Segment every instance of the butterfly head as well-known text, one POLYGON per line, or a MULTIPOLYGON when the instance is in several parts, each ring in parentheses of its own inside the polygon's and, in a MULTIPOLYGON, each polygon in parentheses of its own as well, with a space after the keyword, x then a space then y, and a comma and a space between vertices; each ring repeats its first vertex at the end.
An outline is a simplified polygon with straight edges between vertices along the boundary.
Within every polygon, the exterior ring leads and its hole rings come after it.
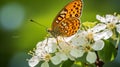
POLYGON ((47 31, 48 32, 54 37, 57 38, 58 34, 56 34, 56 32, 51 29, 53 28, 48 28, 47 31))

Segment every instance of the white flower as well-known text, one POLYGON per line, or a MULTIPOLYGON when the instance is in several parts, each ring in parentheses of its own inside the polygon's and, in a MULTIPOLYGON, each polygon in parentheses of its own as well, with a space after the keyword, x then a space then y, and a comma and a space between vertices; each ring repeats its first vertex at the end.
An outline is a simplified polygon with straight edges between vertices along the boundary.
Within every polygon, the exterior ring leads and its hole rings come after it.
POLYGON ((70 51, 74 48, 73 45, 69 44, 69 40, 71 39, 69 39, 65 41, 65 39, 61 39, 59 38, 60 39, 59 42, 59 47, 60 47, 59 51, 54 54, 56 55, 52 57, 51 60, 53 64, 57 65, 61 63, 63 61, 65 61, 69 59, 71 60, 75 60, 75 58, 70 55, 70 51))
MULTIPOLYGON (((109 30, 109 32, 107 33, 113 34, 112 30, 116 28, 116 30, 119 34, 120 32, 120 18, 118 18, 117 16, 109 15, 104 16, 106 17, 99 16, 101 15, 96 15, 96 18, 102 23, 102 27, 104 24, 105 27, 103 28, 109 30)), ((107 37, 110 38, 112 36, 107 37)), ((106 33, 106 35, 107 35, 107 34, 106 33)))
POLYGON ((104 16, 106 17, 99 16, 101 15, 96 15, 96 18, 100 21, 106 24, 109 23, 119 23, 120 21, 118 17, 108 14, 109 15, 104 16))
MULTIPOLYGON (((46 61, 40 66, 43 67, 46 65, 44 64, 48 64, 47 63, 51 58, 51 57, 50 53, 54 53, 55 52, 57 48, 57 44, 54 38, 47 38, 49 39, 45 39, 44 41, 38 43, 36 47, 35 52, 33 56, 28 62, 30 67, 34 67, 35 66, 41 61, 46 61)), ((46 66, 49 67, 49 65, 46 66)))
MULTIPOLYGON (((59 46, 62 48, 58 51, 64 54, 66 54, 67 57, 71 60, 75 60, 75 58, 70 54, 71 50, 75 49, 75 46, 70 44, 70 42, 69 44, 70 40, 66 42, 66 41, 63 40, 63 41, 59 43, 59 46)), ((73 36, 72 38, 74 38, 73 36)))
POLYGON ((104 41, 100 39, 99 39, 95 41, 94 39, 97 31, 95 32, 94 32, 90 30, 86 31, 82 31, 77 34, 76 35, 75 37, 71 39, 70 43, 76 46, 78 48, 71 50, 70 54, 74 57, 77 58, 83 56, 83 55, 86 51, 88 53, 86 59, 88 62, 93 63, 95 62, 97 58, 95 52, 92 51, 94 50, 95 51, 102 50, 102 49, 104 46, 104 41))

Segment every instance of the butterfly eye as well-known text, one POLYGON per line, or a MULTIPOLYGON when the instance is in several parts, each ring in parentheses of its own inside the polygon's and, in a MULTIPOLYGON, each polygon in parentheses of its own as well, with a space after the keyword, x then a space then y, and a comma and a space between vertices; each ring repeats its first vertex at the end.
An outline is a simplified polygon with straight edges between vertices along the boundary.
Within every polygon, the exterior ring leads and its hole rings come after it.
POLYGON ((52 30, 53 29, 49 28, 48 27, 47 32, 52 32, 52 30))

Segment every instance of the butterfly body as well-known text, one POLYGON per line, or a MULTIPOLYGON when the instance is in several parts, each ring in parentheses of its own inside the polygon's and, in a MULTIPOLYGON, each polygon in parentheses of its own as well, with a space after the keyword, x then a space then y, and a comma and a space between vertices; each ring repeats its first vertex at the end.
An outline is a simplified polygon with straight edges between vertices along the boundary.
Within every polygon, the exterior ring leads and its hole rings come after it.
POLYGON ((82 1, 80 0, 73 0, 73 1, 67 4, 58 14, 54 20, 52 24, 52 28, 47 31, 50 32, 52 36, 56 38, 58 36, 68 37, 71 36, 77 32, 80 26, 80 19, 82 8, 82 1))

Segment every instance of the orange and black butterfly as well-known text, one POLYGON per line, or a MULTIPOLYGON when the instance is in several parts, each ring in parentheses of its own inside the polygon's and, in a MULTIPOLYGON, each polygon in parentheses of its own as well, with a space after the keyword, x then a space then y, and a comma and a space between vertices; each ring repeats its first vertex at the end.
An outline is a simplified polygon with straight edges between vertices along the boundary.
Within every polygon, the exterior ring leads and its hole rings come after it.
POLYGON ((57 36, 59 36, 68 37, 73 35, 77 32, 80 27, 80 18, 82 10, 82 0, 73 0, 73 1, 67 4, 58 14, 54 20, 52 24, 52 28, 47 31, 50 32, 53 37, 57 38, 57 36))
MULTIPOLYGON (((55 18, 52 24, 52 26, 49 30, 48 28, 48 32, 50 32, 53 37, 57 38, 57 36, 68 37, 73 35, 77 32, 80 27, 80 18, 82 10, 82 0, 73 0, 73 1, 67 4, 58 14, 55 18)), ((36 23, 40 25, 42 25, 32 20, 31 21, 36 23)))

